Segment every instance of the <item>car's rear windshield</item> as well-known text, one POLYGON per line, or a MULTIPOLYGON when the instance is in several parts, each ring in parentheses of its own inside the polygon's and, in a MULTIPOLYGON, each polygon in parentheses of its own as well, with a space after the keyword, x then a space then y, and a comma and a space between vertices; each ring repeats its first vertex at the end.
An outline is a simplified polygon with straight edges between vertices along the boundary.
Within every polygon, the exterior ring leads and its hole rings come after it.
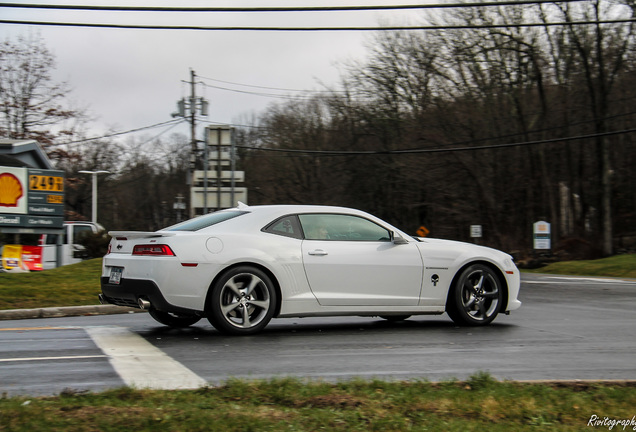
POLYGON ((165 231, 197 231, 228 220, 242 215, 248 213, 244 211, 218 211, 182 222, 178 224, 162 229, 165 231))

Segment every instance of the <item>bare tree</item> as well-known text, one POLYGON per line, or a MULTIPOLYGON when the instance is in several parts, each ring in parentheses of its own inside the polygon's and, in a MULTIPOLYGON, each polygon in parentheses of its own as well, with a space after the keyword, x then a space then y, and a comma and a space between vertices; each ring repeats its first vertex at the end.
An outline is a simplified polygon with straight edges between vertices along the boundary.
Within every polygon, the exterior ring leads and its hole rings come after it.
MULTIPOLYGON (((578 26, 572 24, 567 27, 567 37, 577 58, 577 64, 581 69, 580 80, 586 93, 588 110, 593 121, 598 165, 598 176, 600 180, 599 201, 601 215, 602 249, 604 255, 611 255, 613 251, 612 189, 612 172, 610 142, 605 135, 609 130, 610 101, 616 97, 616 86, 636 48, 636 27, 633 22, 622 25, 609 26, 601 24, 578 26)), ((594 0, 578 6, 559 4, 558 9, 563 20, 573 24, 576 20, 599 21, 617 16, 634 18, 636 12, 633 1, 620 1, 594 0)))
POLYGON ((366 60, 349 65, 340 90, 312 107, 296 103, 275 107, 262 117, 264 130, 255 143, 272 149, 291 148, 308 151, 293 158, 258 151, 244 160, 250 183, 260 188, 259 202, 294 202, 323 201, 322 191, 328 188, 331 201, 367 209, 411 231, 424 223, 434 234, 467 241, 469 224, 484 224, 485 243, 512 251, 531 248, 531 225, 541 217, 553 222, 554 243, 585 242, 592 253, 596 239, 601 237, 605 255, 611 253, 613 224, 620 223, 622 231, 632 230, 636 205, 633 194, 633 134, 602 135, 607 132, 633 129, 633 106, 636 54, 633 24, 574 24, 579 20, 592 21, 633 15, 634 2, 598 0, 579 4, 544 3, 522 7, 466 8, 442 17, 437 24, 460 24, 478 28, 416 33, 382 33, 375 36, 366 60), (311 151, 332 148, 357 152, 351 155, 328 159, 311 151), (316 108, 328 112, 315 118, 316 108), (554 21, 573 23, 555 27, 554 21), (527 22, 546 24, 525 27, 527 22))
POLYGON ((64 82, 54 82, 51 74, 55 67, 55 59, 40 37, 31 36, 25 37, 20 36, 14 42, 8 39, 0 43, 0 135, 16 139, 34 139, 45 145, 51 143, 59 136, 72 135, 73 131, 68 126, 68 120, 80 120, 85 116, 82 111, 70 108, 68 102, 69 86, 64 82))

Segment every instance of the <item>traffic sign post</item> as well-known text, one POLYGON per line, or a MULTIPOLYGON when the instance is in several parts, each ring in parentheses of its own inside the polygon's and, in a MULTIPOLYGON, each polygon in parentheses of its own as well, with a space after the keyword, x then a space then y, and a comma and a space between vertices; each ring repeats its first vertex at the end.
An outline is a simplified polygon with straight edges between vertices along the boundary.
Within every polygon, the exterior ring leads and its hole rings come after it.
POLYGON ((541 250, 547 250, 551 249, 551 226, 549 222, 543 221, 539 221, 533 224, 533 231, 534 249, 541 250))
POLYGON ((475 239, 475 243, 478 243, 478 239, 482 237, 483 232, 482 227, 482 225, 471 225, 470 228, 470 237, 474 239, 475 239))

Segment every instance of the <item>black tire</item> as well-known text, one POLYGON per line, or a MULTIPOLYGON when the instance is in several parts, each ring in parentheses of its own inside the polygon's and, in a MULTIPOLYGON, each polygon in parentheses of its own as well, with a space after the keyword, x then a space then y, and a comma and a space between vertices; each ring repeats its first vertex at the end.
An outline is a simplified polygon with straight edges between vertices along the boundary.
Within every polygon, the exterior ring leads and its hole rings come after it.
POLYGON ((220 332, 237 335, 250 335, 260 332, 269 322, 275 313, 278 297, 274 284, 266 273, 257 268, 249 266, 242 266, 229 270, 219 278, 212 288, 208 300, 207 316, 210 323, 220 332))
POLYGON ((411 317, 411 315, 384 315, 379 317, 390 322, 396 322, 403 321, 411 317))
POLYGON ((489 324, 496 318, 502 306, 504 288, 500 279, 493 269, 483 264, 473 264, 464 269, 460 274, 451 290, 448 297, 446 309, 448 314, 454 322, 460 325, 477 326, 489 324))
POLYGON ((155 309, 150 309, 149 313, 156 321, 160 323, 171 327, 180 328, 188 327, 198 322, 201 318, 197 316, 193 315, 179 315, 162 311, 159 311, 155 309))

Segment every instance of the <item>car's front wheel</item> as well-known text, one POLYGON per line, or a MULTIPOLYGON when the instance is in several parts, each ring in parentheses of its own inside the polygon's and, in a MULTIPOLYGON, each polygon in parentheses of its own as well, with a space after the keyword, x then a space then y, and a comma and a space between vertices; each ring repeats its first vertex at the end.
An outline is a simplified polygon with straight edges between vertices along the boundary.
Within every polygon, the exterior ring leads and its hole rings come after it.
POLYGON ((165 325, 172 327, 181 328, 188 327, 198 322, 201 318, 197 316, 193 315, 180 315, 157 310, 153 308, 149 310, 149 314, 158 322, 165 325))
POLYGON ((272 281, 266 273, 257 268, 249 266, 243 266, 231 269, 221 276, 214 285, 208 300, 208 320, 218 330, 225 333, 240 335, 254 334, 262 330, 269 322, 275 313, 277 301, 277 292, 272 281))
POLYGON ((485 325, 493 321, 498 314, 503 300, 503 286, 494 270, 484 264, 473 264, 464 269, 459 276, 449 295, 446 310, 453 321, 461 325, 470 325, 474 326, 485 325))

